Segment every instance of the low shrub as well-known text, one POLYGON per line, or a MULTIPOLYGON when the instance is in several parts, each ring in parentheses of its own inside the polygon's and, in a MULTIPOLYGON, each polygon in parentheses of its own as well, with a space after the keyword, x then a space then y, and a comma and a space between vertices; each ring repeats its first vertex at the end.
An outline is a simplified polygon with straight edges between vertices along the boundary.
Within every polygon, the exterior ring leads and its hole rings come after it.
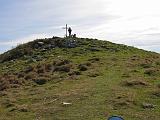
POLYGON ((78 67, 79 70, 82 71, 86 71, 88 69, 86 65, 82 64, 81 63, 78 67))
POLYGON ((70 66, 55 66, 53 72, 70 72, 70 66))
POLYGON ((42 85, 46 83, 47 82, 47 78, 43 77, 39 77, 41 78, 37 78, 33 80, 33 81, 39 85, 42 85))

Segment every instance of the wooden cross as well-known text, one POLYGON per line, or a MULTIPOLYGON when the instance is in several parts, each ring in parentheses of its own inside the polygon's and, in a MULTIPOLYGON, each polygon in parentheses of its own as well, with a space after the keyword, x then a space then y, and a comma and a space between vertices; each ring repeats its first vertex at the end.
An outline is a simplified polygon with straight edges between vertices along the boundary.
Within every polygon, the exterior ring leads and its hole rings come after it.
POLYGON ((66 30, 66 38, 68 36, 67 32, 68 34, 68 26, 67 23, 65 27, 62 28, 66 30))

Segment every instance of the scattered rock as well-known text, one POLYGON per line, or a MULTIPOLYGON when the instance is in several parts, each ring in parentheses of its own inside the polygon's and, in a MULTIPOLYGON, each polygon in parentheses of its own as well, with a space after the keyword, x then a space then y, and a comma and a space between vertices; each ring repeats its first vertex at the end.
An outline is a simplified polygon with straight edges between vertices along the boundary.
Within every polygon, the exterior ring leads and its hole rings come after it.
POLYGON ((44 48, 40 50, 42 51, 43 52, 47 51, 48 50, 44 48))
POLYGON ((148 103, 143 103, 142 106, 142 108, 147 109, 152 109, 156 107, 155 105, 148 103))
POLYGON ((67 48, 74 48, 78 45, 77 44, 75 40, 69 39, 71 40, 66 40, 65 45, 63 45, 67 48))
POLYGON ((44 42, 38 42, 39 45, 44 45, 44 42))
POLYGON ((62 104, 65 105, 71 105, 72 103, 63 102, 62 104))

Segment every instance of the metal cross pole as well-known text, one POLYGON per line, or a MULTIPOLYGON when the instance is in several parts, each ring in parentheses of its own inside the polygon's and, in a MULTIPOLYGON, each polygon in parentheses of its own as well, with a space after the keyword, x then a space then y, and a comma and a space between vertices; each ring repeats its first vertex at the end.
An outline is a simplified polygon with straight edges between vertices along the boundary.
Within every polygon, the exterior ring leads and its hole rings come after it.
POLYGON ((68 31, 68 27, 66 23, 66 26, 62 28, 66 30, 66 38, 68 35, 67 36, 68 31))

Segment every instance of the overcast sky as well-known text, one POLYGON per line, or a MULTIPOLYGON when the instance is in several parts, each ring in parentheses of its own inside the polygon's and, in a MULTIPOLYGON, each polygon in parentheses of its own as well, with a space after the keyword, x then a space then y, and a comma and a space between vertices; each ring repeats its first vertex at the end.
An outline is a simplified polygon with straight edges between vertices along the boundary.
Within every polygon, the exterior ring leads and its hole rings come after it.
POLYGON ((76 33, 78 37, 83 37, 96 38, 104 40, 108 40, 112 42, 118 43, 125 44, 153 51, 160 52, 160 0, 0 0, 0 53, 1 53, 20 43, 24 43, 37 38, 42 38, 46 37, 59 36, 63 37, 65 35, 65 31, 61 28, 67 23, 72 27, 74 33, 76 33))

